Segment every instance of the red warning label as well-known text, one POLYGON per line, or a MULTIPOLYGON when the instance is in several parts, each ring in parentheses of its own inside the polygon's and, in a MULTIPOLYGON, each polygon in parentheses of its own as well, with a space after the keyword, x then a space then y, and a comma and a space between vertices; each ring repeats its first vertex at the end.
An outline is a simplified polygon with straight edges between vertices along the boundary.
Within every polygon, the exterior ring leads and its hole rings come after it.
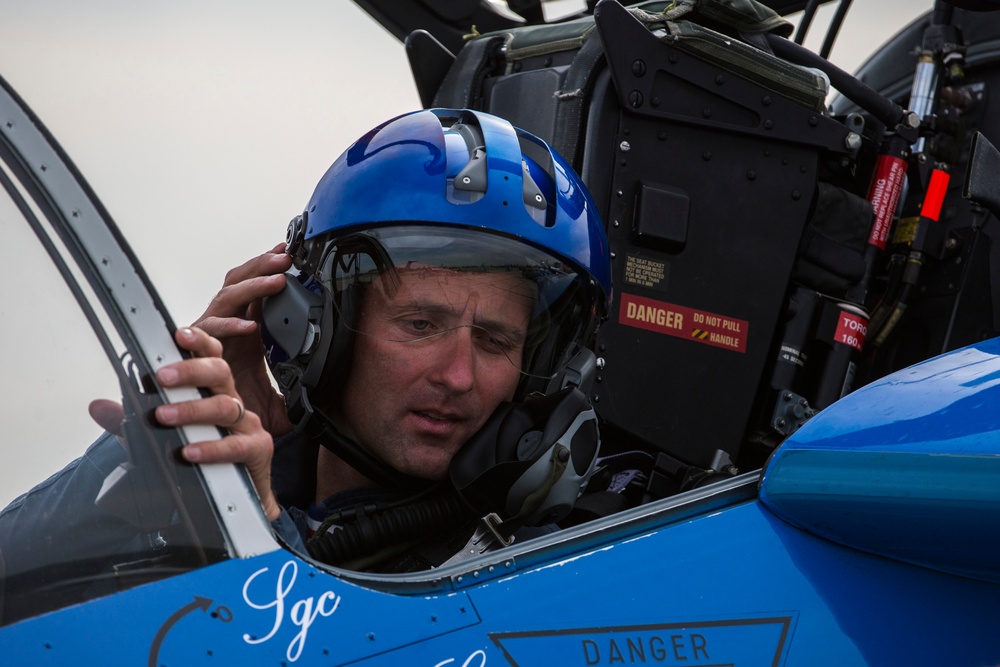
POLYGON ((868 322, 864 317, 845 311, 841 311, 839 315, 837 326, 834 336, 834 341, 840 343, 848 345, 860 351, 862 350, 865 340, 868 322))
POLYGON ((622 293, 620 303, 619 322, 625 325, 689 340, 742 353, 746 353, 746 345, 749 323, 746 321, 634 295, 622 293))
POLYGON ((868 243, 884 249, 897 203, 901 193, 907 170, 907 164, 903 159, 888 155, 881 155, 878 160, 875 178, 872 183, 868 198, 872 205, 875 217, 870 233, 868 243))

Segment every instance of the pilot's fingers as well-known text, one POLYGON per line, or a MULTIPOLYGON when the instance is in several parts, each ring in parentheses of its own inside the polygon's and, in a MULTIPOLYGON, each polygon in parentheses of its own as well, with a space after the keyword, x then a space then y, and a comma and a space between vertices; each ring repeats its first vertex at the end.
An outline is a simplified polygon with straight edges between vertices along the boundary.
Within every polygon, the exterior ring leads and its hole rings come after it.
POLYGON ((243 282, 254 277, 265 276, 286 271, 291 265, 291 257, 284 252, 286 245, 282 242, 270 250, 248 260, 242 264, 229 270, 225 277, 223 285, 228 286, 243 282))
POLYGON ((223 352, 223 345, 218 339, 200 327, 181 327, 175 333, 174 338, 180 347, 190 352, 196 357, 206 358, 211 357, 221 357, 223 352))
POLYGON ((215 394, 223 394, 236 395, 234 379, 228 363, 219 357, 214 357, 203 358, 199 357, 188 359, 162 367, 156 373, 156 379, 161 386, 169 388, 180 387, 205 387, 215 394))
POLYGON ((210 317, 243 317, 249 305, 265 297, 277 294, 285 287, 285 277, 283 272, 289 268, 290 262, 290 257, 288 262, 281 262, 281 270, 276 273, 265 275, 249 277, 241 281, 226 285, 214 296, 209 306, 196 323, 200 326, 201 322, 210 317))
POLYGON ((270 486, 270 467, 273 454, 273 439, 262 427, 258 415, 247 411, 238 422, 230 427, 231 434, 219 440, 190 443, 182 449, 182 456, 188 461, 194 463, 240 463, 246 465, 262 503, 267 518, 272 521, 278 517, 280 510, 270 486))
MULTIPOLYGON (((193 463, 242 463, 255 470, 269 465, 273 452, 273 441, 268 437, 259 437, 255 435, 231 435, 219 440, 191 443, 183 448, 182 453, 185 459, 193 463)), ((266 432, 260 431, 266 436, 266 432)))
POLYGON ((155 411, 156 421, 167 426, 175 426, 195 424, 208 424, 224 427, 234 431, 238 429, 243 431, 254 426, 245 422, 252 416, 257 419, 253 413, 247 413, 241 400, 229 394, 217 394, 212 396, 190 401, 172 403, 158 406, 155 411))
POLYGON ((291 268, 292 258, 283 252, 284 243, 270 251, 262 254, 229 271, 226 275, 222 288, 214 297, 203 315, 198 319, 197 324, 210 317, 223 317, 244 316, 248 306, 266 296, 277 294, 284 286, 284 272, 291 268))
POLYGON ((197 322, 197 327, 217 338, 224 339, 245 336, 256 333, 258 329, 257 322, 252 319, 244 319, 240 317, 219 317, 207 315, 197 322))

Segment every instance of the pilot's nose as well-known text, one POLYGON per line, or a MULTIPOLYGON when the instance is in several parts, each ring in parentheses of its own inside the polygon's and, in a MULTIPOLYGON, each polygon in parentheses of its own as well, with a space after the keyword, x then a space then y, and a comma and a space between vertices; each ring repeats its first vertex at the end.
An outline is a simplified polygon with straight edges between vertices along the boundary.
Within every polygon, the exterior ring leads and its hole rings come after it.
POLYGON ((462 326, 447 333, 444 337, 447 343, 437 346, 435 359, 428 377, 431 382, 447 387, 451 392, 462 393, 470 391, 475 386, 476 355, 477 353, 473 328, 462 326))

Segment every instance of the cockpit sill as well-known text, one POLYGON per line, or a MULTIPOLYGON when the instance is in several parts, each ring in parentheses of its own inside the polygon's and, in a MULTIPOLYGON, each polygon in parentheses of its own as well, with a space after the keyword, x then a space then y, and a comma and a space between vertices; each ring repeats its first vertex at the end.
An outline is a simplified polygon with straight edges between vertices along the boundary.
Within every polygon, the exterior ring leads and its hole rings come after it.
POLYGON ((454 564, 423 572, 400 574, 374 574, 345 570, 313 562, 318 567, 334 574, 343 580, 369 588, 397 594, 415 595, 462 589, 571 558, 699 517, 709 515, 737 505, 756 501, 761 471, 757 470, 670 497, 586 522, 582 524, 486 553, 454 564))

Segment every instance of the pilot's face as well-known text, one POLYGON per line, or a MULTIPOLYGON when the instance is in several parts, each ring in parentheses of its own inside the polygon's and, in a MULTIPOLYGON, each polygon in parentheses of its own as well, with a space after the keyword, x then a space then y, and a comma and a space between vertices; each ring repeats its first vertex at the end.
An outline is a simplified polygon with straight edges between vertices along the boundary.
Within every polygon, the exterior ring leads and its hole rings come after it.
POLYGON ((366 289, 349 372, 334 421, 349 436, 401 472, 426 479, 443 479, 452 456, 484 423, 501 402, 511 399, 518 383, 527 329, 535 298, 534 284, 510 274, 460 272, 437 268, 400 270, 398 288, 387 288, 387 281, 377 280, 366 289))

